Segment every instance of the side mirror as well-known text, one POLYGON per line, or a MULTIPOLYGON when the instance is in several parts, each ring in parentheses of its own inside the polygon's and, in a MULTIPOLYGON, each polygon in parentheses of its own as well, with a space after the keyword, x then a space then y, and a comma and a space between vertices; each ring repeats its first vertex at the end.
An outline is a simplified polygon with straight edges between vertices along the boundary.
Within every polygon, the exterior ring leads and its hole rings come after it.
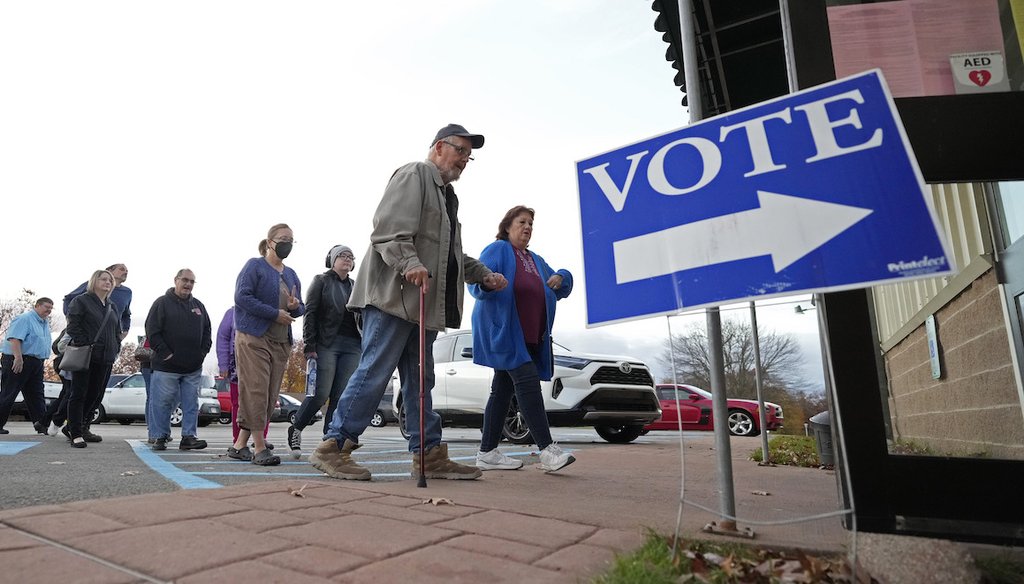
POLYGON ((461 352, 461 356, 465 358, 472 358, 473 356, 473 349, 470 347, 465 347, 467 348, 463 348, 461 352))
POLYGON ((692 401, 699 401, 703 398, 699 395, 693 394, 689 394, 689 399, 692 401))

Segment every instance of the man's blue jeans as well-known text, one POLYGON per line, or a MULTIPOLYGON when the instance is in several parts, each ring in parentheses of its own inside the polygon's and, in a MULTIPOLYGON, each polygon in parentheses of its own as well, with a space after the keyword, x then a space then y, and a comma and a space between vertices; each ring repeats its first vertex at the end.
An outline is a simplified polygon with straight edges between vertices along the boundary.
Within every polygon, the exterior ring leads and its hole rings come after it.
POLYGON ((150 438, 168 438, 171 434, 170 417, 176 404, 180 400, 183 415, 181 435, 195 437, 197 433, 198 405, 199 386, 201 379, 201 368, 191 373, 183 374, 153 370, 151 378, 151 394, 150 399, 153 418, 147 421, 150 438))
POLYGON ((329 403, 327 414, 324 420, 324 434, 327 433, 341 394, 353 373, 359 364, 361 352, 360 339, 338 334, 330 345, 317 346, 317 374, 315 395, 305 397, 300 408, 295 416, 295 427, 300 431, 308 426, 315 414, 325 403, 329 403))
MULTIPOLYGON (((418 453, 420 440, 419 423, 419 325, 385 313, 369 305, 362 310, 363 325, 362 354, 359 364, 342 394, 325 438, 335 438, 342 447, 345 439, 358 443, 358 438, 366 429, 391 379, 393 372, 398 369, 402 385, 401 389, 406 416, 406 429, 410 435, 409 450, 418 453)), ((441 444, 441 418, 432 408, 431 391, 434 385, 434 374, 432 346, 438 332, 427 330, 425 335, 424 375, 425 391, 424 446, 428 449, 441 444)))

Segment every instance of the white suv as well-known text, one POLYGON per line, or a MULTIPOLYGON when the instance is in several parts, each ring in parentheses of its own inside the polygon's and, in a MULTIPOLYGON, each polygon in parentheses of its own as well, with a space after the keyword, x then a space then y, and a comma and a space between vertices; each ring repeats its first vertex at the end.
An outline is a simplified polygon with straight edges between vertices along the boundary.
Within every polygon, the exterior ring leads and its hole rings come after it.
MULTIPOLYGON (((629 443, 641 435, 644 425, 660 418, 661 410, 650 371, 642 361, 631 357, 575 353, 555 344, 555 366, 552 380, 540 382, 550 426, 593 426, 601 437, 611 443, 629 443)), ((481 428, 485 406, 489 397, 493 369, 472 363, 472 333, 467 329, 440 335, 433 346, 435 386, 432 392, 433 408, 440 415, 444 426, 481 428)), ((514 397, 503 428, 503 436, 513 443, 524 444, 533 441, 514 397)), ((401 392, 396 390, 393 404, 399 419, 400 431, 408 438, 401 392)))
MULTIPOLYGON (((146 390, 144 378, 141 373, 111 375, 100 407, 93 414, 93 422, 97 423, 115 420, 124 425, 128 425, 135 421, 145 421, 146 390)), ((220 418, 221 414, 214 377, 204 374, 201 379, 198 400, 198 426, 206 426, 220 418)), ((177 406, 171 415, 172 426, 180 426, 182 418, 181 406, 177 406)))

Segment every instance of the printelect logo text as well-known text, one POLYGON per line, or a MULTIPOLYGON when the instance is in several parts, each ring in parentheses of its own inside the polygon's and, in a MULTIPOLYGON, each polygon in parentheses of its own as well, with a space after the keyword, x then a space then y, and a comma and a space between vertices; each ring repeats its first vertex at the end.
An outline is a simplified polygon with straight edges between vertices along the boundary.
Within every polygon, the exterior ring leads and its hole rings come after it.
POLYGON ((937 268, 945 265, 947 260, 943 257, 937 258, 931 258, 924 256, 921 260, 911 261, 901 261, 894 263, 888 263, 887 268, 889 272, 903 272, 928 268, 937 268))

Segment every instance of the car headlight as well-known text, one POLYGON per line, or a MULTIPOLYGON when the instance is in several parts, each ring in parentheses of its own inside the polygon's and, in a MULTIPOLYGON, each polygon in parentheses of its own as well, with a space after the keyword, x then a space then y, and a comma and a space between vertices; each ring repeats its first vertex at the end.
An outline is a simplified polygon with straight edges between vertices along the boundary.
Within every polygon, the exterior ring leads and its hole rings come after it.
POLYGON ((560 355, 554 355, 554 363, 559 366, 580 370, 584 369, 591 362, 589 359, 560 355))

